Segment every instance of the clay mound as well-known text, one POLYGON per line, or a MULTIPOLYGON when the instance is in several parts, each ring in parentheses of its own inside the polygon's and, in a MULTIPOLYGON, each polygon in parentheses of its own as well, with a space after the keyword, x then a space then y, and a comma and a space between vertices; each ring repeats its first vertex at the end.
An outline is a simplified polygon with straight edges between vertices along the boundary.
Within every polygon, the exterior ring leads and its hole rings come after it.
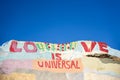
POLYGON ((120 62, 120 58, 118 57, 107 54, 95 54, 93 55, 87 55, 87 57, 91 57, 102 58, 100 59, 104 58, 111 59, 111 60, 120 62))

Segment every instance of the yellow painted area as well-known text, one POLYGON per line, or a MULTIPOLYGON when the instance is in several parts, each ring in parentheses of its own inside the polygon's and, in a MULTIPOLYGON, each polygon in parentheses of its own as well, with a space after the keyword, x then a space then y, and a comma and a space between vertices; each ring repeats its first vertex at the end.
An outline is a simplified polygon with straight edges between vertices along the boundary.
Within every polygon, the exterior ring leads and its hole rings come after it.
POLYGON ((13 73, 9 74, 0 74, 0 80, 36 80, 35 77, 35 75, 34 74, 22 73, 13 73))
POLYGON ((85 73, 84 76, 84 80, 120 80, 120 78, 118 77, 111 76, 107 75, 98 74, 92 73, 85 73))
POLYGON ((118 74, 120 74, 120 64, 114 63, 105 63, 101 62, 99 58, 88 57, 84 57, 82 60, 83 62, 84 68, 88 68, 92 70, 103 71, 110 71, 114 72, 118 74))

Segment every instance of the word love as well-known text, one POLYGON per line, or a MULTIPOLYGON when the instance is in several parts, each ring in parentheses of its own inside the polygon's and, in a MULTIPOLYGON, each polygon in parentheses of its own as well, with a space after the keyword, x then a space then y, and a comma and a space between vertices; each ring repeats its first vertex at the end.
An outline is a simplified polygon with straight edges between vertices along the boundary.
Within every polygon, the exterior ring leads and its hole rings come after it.
POLYGON ((11 51, 9 52, 20 52, 24 51, 30 53, 28 52, 32 53, 31 52, 33 53, 38 52, 46 52, 50 51, 54 52, 61 51, 74 50, 76 47, 77 42, 73 42, 64 44, 56 44, 41 42, 24 42, 12 40, 10 46, 9 50, 11 51))
POLYGON ((95 53, 99 52, 108 53, 108 51, 107 47, 108 47, 106 43, 101 42, 87 41, 73 42, 65 44, 53 44, 49 43, 37 42, 22 42, 22 43, 18 41, 13 40, 12 42, 11 40, 10 49, 9 47, 10 52, 20 52, 25 51, 27 53, 31 53, 42 52, 47 51, 51 52, 50 51, 52 52, 63 51, 76 50, 76 47, 79 51, 80 50, 83 52, 97 52, 95 53), (79 48, 81 49, 78 49, 79 48))

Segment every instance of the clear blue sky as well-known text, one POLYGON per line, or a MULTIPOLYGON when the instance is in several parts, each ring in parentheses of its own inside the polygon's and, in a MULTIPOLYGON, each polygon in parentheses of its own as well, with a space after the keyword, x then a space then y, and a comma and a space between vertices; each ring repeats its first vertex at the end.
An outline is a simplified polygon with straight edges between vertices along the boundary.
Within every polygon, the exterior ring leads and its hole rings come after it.
POLYGON ((120 50, 120 0, 36 0, 0 0, 0 45, 5 42, 12 39, 18 40, 29 41, 39 41, 57 43, 62 43, 80 40, 89 40, 106 42, 108 45, 112 47, 120 50))

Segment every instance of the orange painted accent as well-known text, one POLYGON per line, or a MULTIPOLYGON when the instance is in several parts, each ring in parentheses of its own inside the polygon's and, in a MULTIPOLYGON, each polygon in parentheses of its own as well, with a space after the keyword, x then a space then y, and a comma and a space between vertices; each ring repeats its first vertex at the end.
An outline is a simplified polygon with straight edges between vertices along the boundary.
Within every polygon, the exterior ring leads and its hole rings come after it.
POLYGON ((83 65, 81 59, 67 60, 52 60, 40 59, 36 59, 38 60, 33 60, 33 69, 38 70, 46 71, 57 72, 61 72, 59 73, 66 72, 79 72, 83 71, 83 65))

